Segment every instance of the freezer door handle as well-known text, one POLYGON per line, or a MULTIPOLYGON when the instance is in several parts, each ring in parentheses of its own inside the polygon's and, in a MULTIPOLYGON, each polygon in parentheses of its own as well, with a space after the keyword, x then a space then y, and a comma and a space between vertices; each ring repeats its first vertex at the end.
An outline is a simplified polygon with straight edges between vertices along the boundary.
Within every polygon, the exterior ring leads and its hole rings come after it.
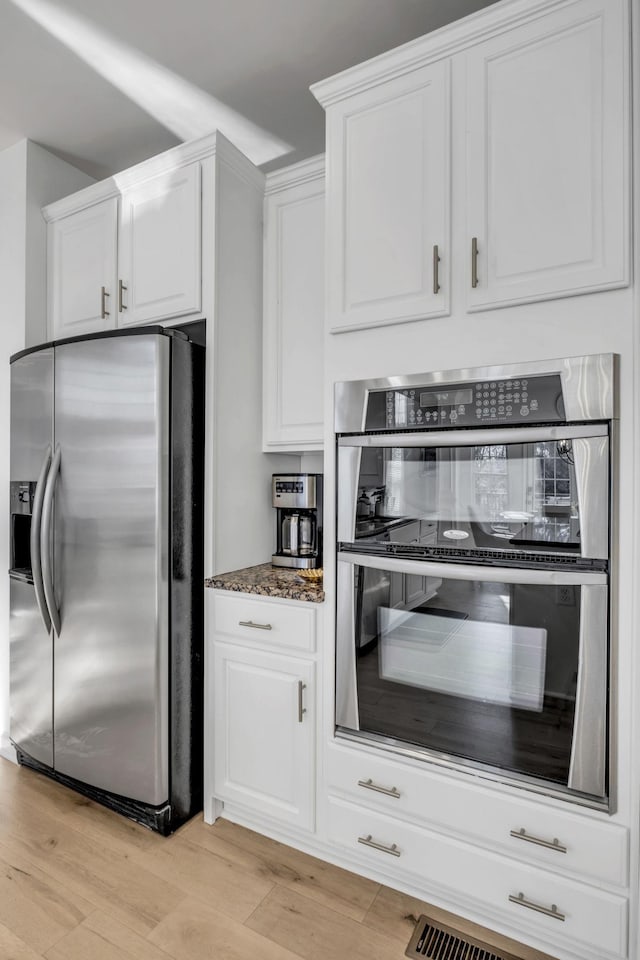
POLYGON ((43 586, 47 605, 55 633, 59 636, 61 628, 60 614, 55 601, 51 554, 51 528, 53 501, 55 485, 60 466, 61 456, 60 446, 57 445, 47 480, 44 493, 40 534, 40 548, 43 586))
POLYGON ((45 596, 42 572, 40 545, 42 511, 45 488, 45 482, 51 461, 52 450, 50 444, 46 450, 39 476, 36 485, 34 497, 30 536, 30 547, 33 581, 38 609, 47 633, 51 630, 51 621, 45 596))

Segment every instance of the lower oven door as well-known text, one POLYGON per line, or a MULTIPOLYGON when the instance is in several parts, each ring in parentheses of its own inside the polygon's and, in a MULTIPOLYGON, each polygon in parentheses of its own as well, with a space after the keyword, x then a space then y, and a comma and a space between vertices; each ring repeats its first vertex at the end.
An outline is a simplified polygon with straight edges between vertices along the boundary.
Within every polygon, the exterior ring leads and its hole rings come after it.
POLYGON ((411 561, 341 552, 338 557, 336 690, 336 732, 375 741, 388 749, 418 754, 453 765, 472 765, 499 774, 502 779, 525 780, 548 793, 572 793, 603 804, 607 798, 608 630, 608 590, 606 574, 411 561), (366 610, 367 624, 363 624, 363 587, 374 575, 388 586, 373 593, 377 608, 366 610))

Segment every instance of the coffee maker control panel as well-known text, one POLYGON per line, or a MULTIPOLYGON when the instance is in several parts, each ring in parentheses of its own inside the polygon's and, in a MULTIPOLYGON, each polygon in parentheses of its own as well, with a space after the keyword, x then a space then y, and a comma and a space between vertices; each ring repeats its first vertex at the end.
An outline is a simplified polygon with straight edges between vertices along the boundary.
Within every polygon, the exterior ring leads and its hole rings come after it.
POLYGON ((317 485, 316 476, 311 474, 303 475, 287 475, 279 474, 272 477, 272 502, 274 507, 281 508, 315 509, 317 505, 317 485))

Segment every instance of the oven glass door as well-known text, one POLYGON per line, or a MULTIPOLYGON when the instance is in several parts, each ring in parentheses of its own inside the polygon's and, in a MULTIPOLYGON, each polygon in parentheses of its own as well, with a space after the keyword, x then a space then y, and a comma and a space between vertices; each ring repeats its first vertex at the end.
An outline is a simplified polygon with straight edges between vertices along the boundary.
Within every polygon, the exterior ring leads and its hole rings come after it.
POLYGON ((606 795, 606 739, 608 639, 608 595, 606 574, 476 567, 461 564, 419 562, 342 553, 338 563, 337 727, 363 736, 502 771, 600 798, 606 795))
POLYGON ((591 426, 461 431, 444 433, 340 437, 338 449, 338 541, 409 543, 458 551, 541 552, 606 559, 609 551, 608 504, 609 488, 609 442, 606 425, 591 426))

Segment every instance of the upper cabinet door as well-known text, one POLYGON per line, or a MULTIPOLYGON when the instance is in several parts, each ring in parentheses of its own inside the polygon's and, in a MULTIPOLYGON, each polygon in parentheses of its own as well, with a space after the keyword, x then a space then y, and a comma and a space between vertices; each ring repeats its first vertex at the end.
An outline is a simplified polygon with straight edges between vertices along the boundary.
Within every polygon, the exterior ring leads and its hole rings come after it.
POLYGON ((278 189, 270 193, 270 177, 267 178, 267 195, 265 199, 263 386, 263 446, 264 450, 317 450, 323 447, 324 357, 324 266, 325 214, 324 161, 305 161, 295 167, 291 175, 293 186, 282 186, 282 172, 277 175, 278 189))
POLYGON ((136 324, 199 312, 201 308, 201 202, 200 163, 194 163, 124 191, 121 201, 118 326, 136 324))
POLYGON ((620 0, 583 0, 474 47, 464 57, 467 70, 467 259, 464 282, 469 310, 569 295, 628 284, 628 133, 626 4, 620 0))
POLYGON ((449 311, 450 263, 449 217, 450 193, 449 62, 444 60, 375 86, 336 104, 327 114, 328 163, 331 174, 327 181, 327 227, 328 309, 329 327, 334 332, 444 315, 449 311))
POLYGON ((69 337, 113 328, 116 324, 117 312, 116 279, 118 200, 114 197, 50 223, 48 229, 49 331, 53 338, 69 337))

